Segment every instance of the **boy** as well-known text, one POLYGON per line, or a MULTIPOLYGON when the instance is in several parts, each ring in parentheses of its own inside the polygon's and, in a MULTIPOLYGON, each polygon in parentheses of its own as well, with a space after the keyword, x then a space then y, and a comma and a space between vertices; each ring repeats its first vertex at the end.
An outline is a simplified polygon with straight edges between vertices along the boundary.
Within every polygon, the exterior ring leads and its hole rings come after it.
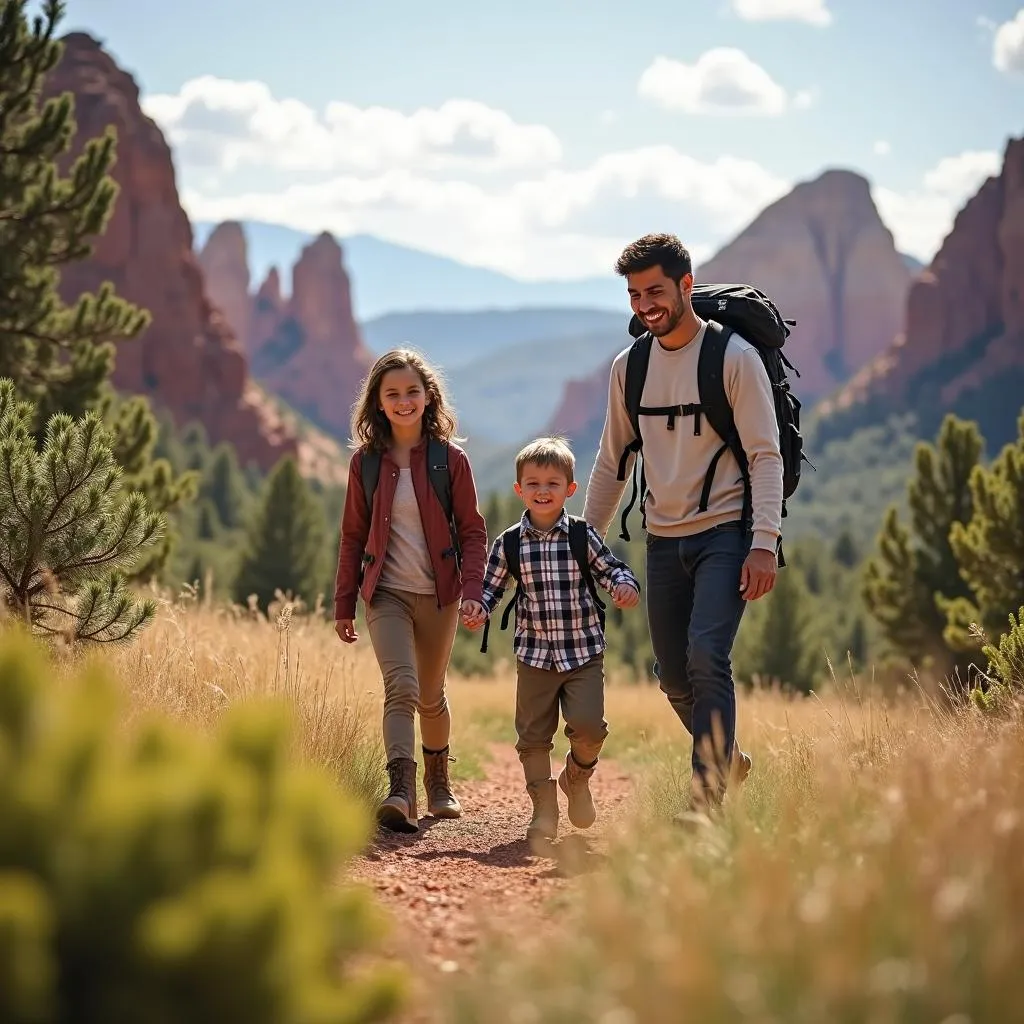
POLYGON ((556 783, 568 797, 568 819, 577 829, 590 827, 597 815, 588 785, 609 729, 604 719, 604 650, 603 605, 592 588, 595 582, 610 593, 617 608, 631 608, 639 603, 640 585, 629 567, 615 557, 590 526, 565 514, 564 503, 576 491, 574 456, 566 442, 556 438, 542 438, 527 445, 517 454, 515 490, 526 506, 522 518, 494 541, 485 575, 482 606, 472 601, 463 607, 463 622, 471 631, 481 628, 499 602, 514 571, 507 556, 518 549, 520 585, 514 598, 516 613, 514 648, 517 661, 516 745, 534 812, 526 834, 531 843, 556 839, 559 815, 555 780, 551 778, 551 753, 560 704, 571 749, 556 783), (588 567, 593 580, 588 584, 577 558, 588 567))

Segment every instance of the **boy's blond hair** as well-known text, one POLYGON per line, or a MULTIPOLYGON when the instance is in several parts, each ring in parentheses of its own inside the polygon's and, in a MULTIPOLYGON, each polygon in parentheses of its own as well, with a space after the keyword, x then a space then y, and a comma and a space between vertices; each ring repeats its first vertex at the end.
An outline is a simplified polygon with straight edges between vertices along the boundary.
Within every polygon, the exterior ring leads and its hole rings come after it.
POLYGON ((560 437, 543 437, 532 441, 521 449, 516 457, 516 472, 517 482, 521 483, 523 470, 528 463, 540 467, 555 467, 564 473, 569 484, 574 482, 575 457, 567 441, 560 437))

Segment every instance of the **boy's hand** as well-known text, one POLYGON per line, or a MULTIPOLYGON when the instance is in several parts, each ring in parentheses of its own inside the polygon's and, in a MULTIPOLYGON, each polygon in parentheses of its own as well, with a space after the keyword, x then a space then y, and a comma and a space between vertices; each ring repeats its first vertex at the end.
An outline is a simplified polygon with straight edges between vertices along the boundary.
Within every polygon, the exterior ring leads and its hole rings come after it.
POLYGON ((640 596, 638 590, 629 583, 624 582, 617 585, 613 592, 613 601, 616 607, 621 608, 628 608, 636 606, 639 602, 640 596))
POLYGON ((350 619, 342 619, 336 621, 335 625, 336 631, 340 639, 346 643, 354 643, 358 638, 355 628, 354 620, 350 619))
POLYGON ((487 614, 481 603, 474 601, 464 601, 461 607, 461 616, 463 624, 469 629, 474 631, 482 627, 487 618, 487 614))

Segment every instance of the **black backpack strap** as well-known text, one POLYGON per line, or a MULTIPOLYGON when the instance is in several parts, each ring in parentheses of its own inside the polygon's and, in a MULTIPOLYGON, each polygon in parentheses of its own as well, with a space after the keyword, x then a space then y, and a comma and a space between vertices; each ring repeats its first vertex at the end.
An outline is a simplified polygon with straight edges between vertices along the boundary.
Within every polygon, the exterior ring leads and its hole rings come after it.
POLYGON ((603 630, 605 624, 605 605, 599 595, 590 565, 590 552, 588 526, 586 520, 570 515, 568 528, 570 549, 578 566, 592 598, 597 606, 599 619, 603 630))
POLYGON ((442 553, 442 557, 455 557, 457 564, 461 565, 461 549, 458 536, 457 526, 454 519, 450 471, 448 463, 449 447, 447 443, 430 436, 427 443, 427 470, 432 487, 444 511, 449 527, 451 546, 442 553))
MULTIPOLYGON (((368 520, 372 520, 372 514, 374 495, 378 484, 381 462, 381 453, 370 450, 365 450, 361 453, 360 462, 360 476, 365 498, 366 511, 368 520)), ((362 584, 365 573, 366 566, 373 562, 373 555, 364 552, 361 558, 358 583, 362 584)))
MULTIPOLYGON (((637 476, 637 463, 642 461, 642 440, 640 424, 642 397, 648 369, 653 338, 649 332, 643 332, 631 345, 627 357, 624 384, 624 401, 634 438, 621 452, 617 475, 618 480, 625 480, 626 464, 630 454, 636 453, 637 457, 633 467, 631 497, 621 516, 622 540, 630 540, 626 522, 629 514, 638 497, 637 476)), ((640 485, 641 501, 646 482, 641 468, 641 481, 640 485)))
POLYGON ((714 431, 722 438, 723 443, 712 459, 706 473, 698 508, 702 512, 707 510, 715 472, 721 457, 727 450, 731 451, 739 465, 744 482, 744 503, 741 521, 748 526, 752 517, 751 491, 747 458, 735 426, 734 415, 724 387, 724 361, 726 348, 734 330, 728 327, 723 327, 714 321, 708 321, 698 360, 698 387, 705 418, 714 431))
MULTIPOLYGON (((503 531, 501 537, 502 545, 507 571, 517 585, 513 595, 507 603, 503 614, 500 627, 503 631, 507 629, 511 613, 521 595, 522 589, 520 559, 520 535, 521 524, 517 523, 503 531)), ((490 621, 489 617, 485 622, 481 647, 481 653, 486 653, 490 621)))

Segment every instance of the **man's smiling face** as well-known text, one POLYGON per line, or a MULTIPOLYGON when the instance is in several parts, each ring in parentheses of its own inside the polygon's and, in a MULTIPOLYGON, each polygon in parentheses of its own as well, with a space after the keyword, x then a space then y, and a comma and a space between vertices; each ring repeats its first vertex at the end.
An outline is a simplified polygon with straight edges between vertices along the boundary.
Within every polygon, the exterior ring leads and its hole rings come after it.
POLYGON ((692 274, 685 275, 678 285, 666 275, 659 264, 648 269, 628 275, 627 284, 632 309, 647 330, 657 337, 663 337, 675 329, 686 312, 688 295, 692 287, 692 274))

